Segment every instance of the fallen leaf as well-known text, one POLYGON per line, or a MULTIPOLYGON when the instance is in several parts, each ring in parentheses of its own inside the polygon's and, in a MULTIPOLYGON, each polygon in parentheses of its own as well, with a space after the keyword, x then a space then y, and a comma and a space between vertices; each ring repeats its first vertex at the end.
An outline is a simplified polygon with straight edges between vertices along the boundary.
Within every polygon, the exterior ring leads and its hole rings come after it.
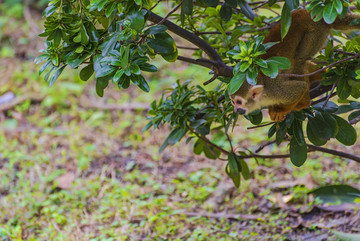
POLYGON ((66 189, 64 190, 70 189, 75 179, 75 174, 70 172, 68 172, 56 178, 55 180, 57 184, 56 188, 57 187, 61 189, 66 189))

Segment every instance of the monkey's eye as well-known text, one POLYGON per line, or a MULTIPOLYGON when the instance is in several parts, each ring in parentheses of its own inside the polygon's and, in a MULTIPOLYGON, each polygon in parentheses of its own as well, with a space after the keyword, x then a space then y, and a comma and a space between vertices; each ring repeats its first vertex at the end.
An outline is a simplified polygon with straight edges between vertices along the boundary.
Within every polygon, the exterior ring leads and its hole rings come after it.
POLYGON ((242 104, 242 101, 241 100, 237 100, 236 103, 240 105, 242 104))

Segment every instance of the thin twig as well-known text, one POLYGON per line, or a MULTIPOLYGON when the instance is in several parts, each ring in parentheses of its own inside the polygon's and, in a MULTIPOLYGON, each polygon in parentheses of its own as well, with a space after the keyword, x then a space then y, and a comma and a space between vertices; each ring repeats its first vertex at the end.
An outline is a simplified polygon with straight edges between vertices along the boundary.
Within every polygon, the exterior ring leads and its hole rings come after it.
POLYGON ((260 125, 250 127, 246 128, 249 130, 252 129, 256 129, 262 127, 268 126, 273 124, 276 122, 272 122, 268 123, 260 125))
MULTIPOLYGON (((207 42, 193 33, 184 29, 168 20, 163 21, 162 17, 152 12, 151 11, 148 18, 152 23, 157 23, 161 22, 165 26, 172 32, 177 35, 187 40, 202 50, 213 60, 214 60, 213 64, 210 68, 219 76, 232 77, 233 75, 233 68, 226 65, 223 61, 221 57, 215 49, 207 42)), ((210 66, 206 66, 204 67, 208 67, 210 66)))
POLYGON ((189 47, 181 46, 177 46, 178 49, 182 49, 191 50, 199 50, 199 48, 189 47))
POLYGON ((187 123, 186 126, 190 132, 191 132, 197 136, 198 138, 202 140, 206 143, 217 149, 223 153, 223 154, 227 155, 230 153, 221 147, 215 144, 208 139, 204 136, 201 135, 194 131, 187 123))
POLYGON ((308 147, 313 150, 319 151, 330 154, 346 158, 353 160, 360 163, 360 156, 348 153, 326 148, 312 145, 311 144, 307 144, 308 147))
POLYGON ((234 214, 216 213, 201 213, 189 212, 185 212, 183 213, 179 213, 180 215, 184 215, 192 217, 203 217, 219 219, 223 218, 227 219, 240 220, 257 220, 262 216, 257 215, 241 214, 234 214))
POLYGON ((342 63, 356 58, 360 57, 360 54, 357 54, 352 56, 335 62, 313 72, 306 74, 279 74, 279 76, 292 77, 305 77, 310 76, 315 74, 320 73, 327 69, 332 67, 340 63, 342 63))
POLYGON ((186 57, 182 56, 178 56, 177 59, 182 61, 198 65, 209 68, 211 69, 214 64, 215 64, 212 60, 204 59, 193 59, 186 57))
POLYGON ((216 75, 215 74, 212 78, 207 81, 203 83, 203 85, 207 85, 213 82, 218 76, 216 75))
POLYGON ((337 93, 338 92, 333 92, 333 93, 318 100, 311 102, 311 105, 315 105, 324 101, 328 98, 330 98, 336 95, 337 93))
POLYGON ((360 122, 360 116, 359 116, 355 118, 350 121, 349 120, 349 124, 354 125, 359 122, 360 122))
POLYGON ((257 153, 264 149, 265 147, 273 144, 276 143, 276 140, 274 140, 272 141, 266 142, 266 143, 258 147, 259 148, 255 150, 255 153, 257 153))
POLYGON ((174 13, 184 2, 186 0, 183 0, 173 9, 159 22, 156 24, 160 25, 166 21, 170 15, 174 13))
POLYGON ((340 49, 334 49, 334 52, 337 52, 345 55, 349 55, 353 56, 357 55, 357 53, 351 52, 347 52, 340 49))
POLYGON ((148 10, 151 11, 163 0, 158 0, 156 4, 152 7, 148 10))
POLYGON ((326 106, 334 91, 336 84, 337 86, 337 80, 333 85, 331 90, 329 94, 329 95, 326 96, 326 101, 325 99, 324 103, 322 107, 322 110, 324 110, 326 106))
POLYGON ((266 1, 257 6, 251 9, 253 9, 254 10, 263 6, 269 3, 267 2, 269 1, 266 1))

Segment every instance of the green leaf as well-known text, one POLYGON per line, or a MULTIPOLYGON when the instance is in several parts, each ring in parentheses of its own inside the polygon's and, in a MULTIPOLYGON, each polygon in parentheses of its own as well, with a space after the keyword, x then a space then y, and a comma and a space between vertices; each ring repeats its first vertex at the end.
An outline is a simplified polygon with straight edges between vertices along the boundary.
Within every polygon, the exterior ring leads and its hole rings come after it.
POLYGON ((292 130, 294 139, 295 139, 300 146, 305 145, 305 141, 303 131, 302 122, 298 121, 300 120, 295 119, 292 124, 292 130))
POLYGON ((272 57, 268 59, 267 58, 267 62, 271 62, 277 64, 278 68, 281 69, 289 69, 291 67, 291 63, 290 63, 289 59, 288 59, 285 57, 273 56, 275 57, 272 57))
POLYGON ((266 68, 261 68, 261 71, 267 76, 271 78, 275 78, 278 74, 278 69, 277 64, 276 64, 273 62, 268 62, 268 67, 266 68))
POLYGON ((294 138, 292 138, 290 142, 290 159, 293 164, 298 167, 302 166, 305 162, 307 158, 307 145, 299 145, 296 139, 294 138))
POLYGON ((278 0, 269 0, 268 4, 269 6, 270 7, 274 5, 277 1, 278 0))
POLYGON ((53 74, 49 81, 49 87, 51 87, 56 81, 66 66, 65 64, 64 66, 57 68, 56 72, 53 74))
POLYGON ((356 131, 353 126, 348 123, 347 121, 340 117, 335 115, 333 115, 338 125, 339 129, 339 130, 336 136, 336 139, 343 144, 349 146, 355 144, 357 138, 357 134, 356 131))
POLYGON ((348 120, 351 121, 356 118, 360 116, 360 109, 359 111, 355 111, 351 113, 348 117, 348 120))
POLYGON ((258 74, 258 70, 256 69, 255 69, 252 71, 250 71, 250 68, 247 72, 246 70, 246 78, 247 82, 251 85, 256 85, 257 81, 256 82, 256 78, 258 74))
POLYGON ((131 24, 130 23, 131 28, 136 29, 134 30, 139 30, 143 27, 145 22, 144 17, 142 11, 133 11, 129 13, 128 12, 127 19, 129 19, 131 24))
POLYGON ((175 62, 177 60, 178 54, 178 50, 176 49, 177 50, 173 53, 169 54, 161 54, 161 55, 164 59, 165 60, 169 62, 175 62))
POLYGON ((226 22, 230 20, 232 15, 232 8, 225 4, 224 3, 221 7, 220 12, 220 16, 222 20, 226 22))
POLYGON ((341 0, 334 0, 333 4, 335 8, 338 15, 340 15, 342 13, 343 9, 343 5, 341 0))
POLYGON ((50 63, 51 65, 51 60, 47 61, 44 65, 42 65, 39 71, 39 75, 41 75, 46 69, 49 65, 50 63))
POLYGON ((228 156, 229 174, 230 177, 233 181, 235 186, 238 187, 240 186, 240 171, 238 167, 238 158, 235 153, 231 152, 228 156))
POLYGON ((215 7, 219 4, 219 0, 203 0, 206 5, 210 7, 215 7))
POLYGON ((324 21, 328 24, 332 24, 335 20, 337 16, 337 12, 333 3, 334 2, 328 2, 325 7, 324 9, 323 16, 324 21))
POLYGON ((200 139, 198 139, 194 144, 193 148, 193 152, 197 155, 199 155, 203 152, 204 146, 204 142, 200 139))
POLYGON ((146 92, 149 92, 150 90, 150 88, 144 77, 141 75, 139 75, 135 77, 134 80, 136 79, 137 80, 133 82, 138 85, 139 88, 146 92))
POLYGON ((121 57, 121 67, 124 69, 126 69, 129 62, 129 55, 130 49, 130 45, 129 45, 121 52, 123 53, 121 57))
POLYGON ((328 203, 339 203, 337 202, 346 203, 354 203, 356 199, 360 197, 360 190, 348 185, 341 184, 339 185, 329 185, 318 188, 308 193, 312 194, 320 198, 323 202, 328 203))
POLYGON ((346 241, 359 241, 360 239, 360 233, 347 233, 341 232, 334 230, 329 230, 334 233, 334 234, 339 240, 346 241))
POLYGON ((263 117, 262 112, 258 110, 259 111, 255 111, 246 116, 246 118, 250 120, 251 123, 255 125, 259 125, 262 121, 263 117))
POLYGON ((291 15, 290 10, 287 4, 285 4, 282 9, 281 18, 281 39, 283 39, 287 34, 289 30, 291 23, 291 15))
POLYGON ((142 71, 151 72, 157 72, 157 67, 153 65, 146 63, 140 65, 139 66, 142 71))
POLYGON ((93 64, 89 64, 80 71, 80 76, 81 80, 86 81, 91 77, 94 72, 93 64))
POLYGON ((255 16, 256 16, 252 9, 249 5, 246 0, 238 0, 238 3, 240 8, 245 16, 252 20, 254 20, 255 16))
POLYGON ((324 140, 326 141, 330 139, 333 133, 333 131, 330 126, 328 126, 320 112, 316 112, 315 115, 315 117, 309 117, 309 124, 313 134, 319 139, 324 140))
POLYGON ((236 0, 225 0, 225 4, 226 4, 231 7, 234 8, 236 8, 238 4, 238 1, 236 0))
POLYGON ((176 50, 176 46, 174 41, 171 37, 171 36, 166 33, 161 33, 163 34, 158 34, 154 35, 157 37, 155 39, 149 38, 148 37, 146 43, 147 41, 148 46, 156 52, 158 53, 169 54, 173 54, 176 50))
POLYGON ((246 74, 244 73, 240 73, 236 75, 231 79, 231 80, 228 87, 228 92, 229 90, 230 95, 234 94, 241 86, 245 80, 246 74))
POLYGON ((184 3, 182 5, 182 9, 186 15, 192 15, 193 7, 193 0, 184 0, 184 3))
POLYGON ((276 128, 277 124, 276 123, 270 127, 268 133, 268 138, 270 139, 276 132, 276 128))
POLYGON ((337 93, 340 98, 344 100, 346 99, 350 96, 351 92, 351 87, 348 83, 347 79, 340 79, 337 86, 337 93))
POLYGON ((179 128, 175 128, 169 135, 161 146, 159 150, 160 154, 168 145, 174 145, 176 143, 181 140, 181 139, 185 134, 187 130, 182 128, 177 127, 179 128))
POLYGON ((240 159, 241 171, 242 174, 245 180, 248 180, 250 177, 250 171, 248 166, 246 162, 242 159, 240 159))
POLYGON ((319 111, 325 111, 329 113, 333 113, 337 112, 339 108, 338 105, 331 101, 328 101, 326 104, 325 109, 324 106, 325 102, 321 102, 314 105, 313 104, 313 108, 319 111))
POLYGON ((154 25, 156 26, 152 26, 146 29, 144 32, 145 35, 153 35, 161 33, 166 32, 167 28, 166 26, 162 25, 154 25))
POLYGON ((307 136, 310 142, 317 146, 321 146, 327 143, 327 140, 323 140, 319 138, 313 133, 311 127, 310 129, 310 125, 308 121, 306 130, 307 132, 307 136))
POLYGON ((286 5, 289 7, 290 11, 296 9, 299 5, 299 0, 285 0, 286 5))
POLYGON ((214 159, 214 160, 218 158, 220 155, 221 154, 219 150, 212 146, 205 143, 204 145, 204 149, 203 150, 206 157, 210 159, 214 159))

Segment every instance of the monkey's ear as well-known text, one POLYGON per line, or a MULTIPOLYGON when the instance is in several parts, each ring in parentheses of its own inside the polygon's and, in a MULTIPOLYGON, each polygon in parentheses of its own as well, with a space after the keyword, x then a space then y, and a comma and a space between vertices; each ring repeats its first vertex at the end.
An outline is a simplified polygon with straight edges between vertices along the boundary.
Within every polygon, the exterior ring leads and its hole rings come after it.
POLYGON ((249 93, 251 97, 254 100, 258 100, 256 99, 260 98, 263 92, 264 86, 262 85, 256 85, 252 87, 251 87, 249 91, 249 93))

